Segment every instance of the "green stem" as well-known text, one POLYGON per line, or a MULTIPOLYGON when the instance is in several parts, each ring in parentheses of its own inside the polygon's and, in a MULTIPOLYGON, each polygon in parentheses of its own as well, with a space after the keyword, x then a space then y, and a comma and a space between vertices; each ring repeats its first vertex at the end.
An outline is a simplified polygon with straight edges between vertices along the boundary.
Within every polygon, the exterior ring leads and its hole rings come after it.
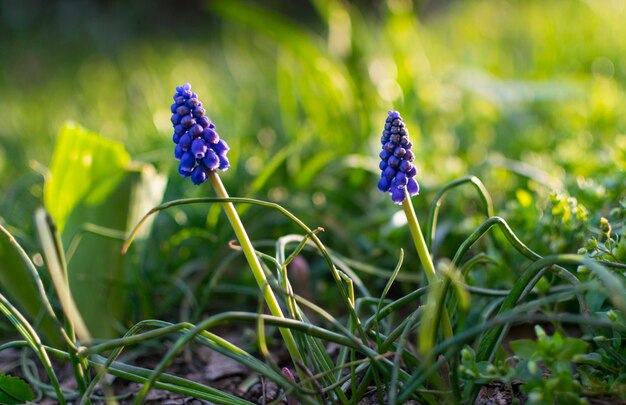
MULTIPOLYGON (((271 313, 278 318, 285 318, 278 302, 267 280, 264 272, 250 240, 241 221, 233 204, 229 202, 223 205, 225 213, 229 220, 258 285, 263 293, 266 302, 271 313)), ((298 363, 303 364, 303 359, 298 349, 294 338, 290 330, 286 328, 278 328, 281 334, 292 359, 297 366, 298 363)), ((209 171, 207 175, 217 195, 223 198, 230 198, 221 180, 215 171, 209 171)))
MULTIPOLYGON (((420 228, 412 203, 410 195, 405 190, 405 198, 402 205, 415 246, 422 265, 424 269, 429 285, 433 286, 440 278, 435 269, 433 261, 430 254, 425 240, 420 228)), ((434 344, 438 329, 439 321, 441 319, 443 332, 445 339, 453 339, 453 334, 452 327, 448 312, 443 305, 443 299, 436 305, 439 307, 435 309, 435 317, 430 325, 433 326, 432 335, 432 340, 434 344)), ((452 358, 450 362, 450 368, 457 368, 456 359, 452 358)), ((439 383, 436 377, 434 383, 439 383)))
POLYGON ((410 196, 407 193, 402 205, 415 246, 426 275, 429 284, 434 283, 438 279, 432 259, 430 255, 416 216, 413 207, 410 196))

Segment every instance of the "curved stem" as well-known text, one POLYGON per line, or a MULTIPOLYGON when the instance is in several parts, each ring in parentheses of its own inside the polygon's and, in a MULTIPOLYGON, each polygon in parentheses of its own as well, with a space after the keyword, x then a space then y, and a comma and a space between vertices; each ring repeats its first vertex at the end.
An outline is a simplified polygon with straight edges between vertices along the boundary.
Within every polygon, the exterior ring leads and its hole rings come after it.
MULTIPOLYGON (((270 286, 255 251, 235 208, 232 203, 225 203, 223 206, 225 214, 228 218, 240 244, 243 252, 249 264, 256 281, 264 296, 267 305, 273 315, 279 318, 285 318, 277 299, 270 286)), ((303 362, 303 359, 299 351, 294 338, 290 330, 285 328, 278 328, 281 334, 294 363, 303 362)), ((224 198, 228 198, 229 196, 221 180, 215 171, 207 172, 209 180, 218 196, 224 198)))
POLYGON ((467 176, 448 183, 441 188, 433 200, 429 212, 429 216, 426 231, 427 245, 431 247, 435 236, 438 214, 442 203, 448 191, 456 187, 469 183, 476 188, 485 206, 486 213, 487 217, 492 217, 494 212, 492 200, 490 195, 486 188, 479 178, 472 176, 467 176))

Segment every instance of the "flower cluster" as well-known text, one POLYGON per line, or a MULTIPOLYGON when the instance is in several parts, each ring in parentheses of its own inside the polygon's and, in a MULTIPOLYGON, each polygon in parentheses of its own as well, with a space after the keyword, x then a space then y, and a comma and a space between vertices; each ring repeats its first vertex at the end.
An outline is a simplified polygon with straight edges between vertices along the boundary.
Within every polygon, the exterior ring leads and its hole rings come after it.
POLYGON ((180 161, 179 170, 180 175, 184 177, 191 177, 192 182, 197 185, 202 184, 207 178, 206 171, 226 170, 231 166, 226 155, 229 149, 228 145, 221 139, 216 131, 215 126, 205 114, 205 110, 198 98, 197 94, 192 92, 190 83, 186 83, 182 86, 177 86, 173 97, 174 102, 171 106, 172 115, 171 120, 174 127, 173 141, 176 145, 174 152, 175 158, 180 161))
POLYGON ((419 186, 414 177, 417 171, 415 166, 411 163, 414 161, 414 155, 411 150, 412 144, 409 140, 409 133, 398 111, 389 111, 381 138, 382 150, 380 154, 381 161, 379 167, 382 172, 378 187, 381 192, 390 192, 393 202, 400 205, 405 199, 405 188, 411 196, 419 193, 419 186))

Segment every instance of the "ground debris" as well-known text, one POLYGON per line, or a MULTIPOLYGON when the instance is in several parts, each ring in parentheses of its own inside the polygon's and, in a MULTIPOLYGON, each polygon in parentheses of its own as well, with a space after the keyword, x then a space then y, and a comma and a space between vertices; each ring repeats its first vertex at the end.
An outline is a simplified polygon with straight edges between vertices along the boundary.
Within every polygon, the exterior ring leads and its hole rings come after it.
POLYGON ((516 398, 519 404, 523 404, 526 402, 527 398, 526 394, 521 391, 519 383, 510 384, 497 381, 493 381, 483 385, 475 402, 475 405, 509 405, 513 403, 513 399, 516 398))

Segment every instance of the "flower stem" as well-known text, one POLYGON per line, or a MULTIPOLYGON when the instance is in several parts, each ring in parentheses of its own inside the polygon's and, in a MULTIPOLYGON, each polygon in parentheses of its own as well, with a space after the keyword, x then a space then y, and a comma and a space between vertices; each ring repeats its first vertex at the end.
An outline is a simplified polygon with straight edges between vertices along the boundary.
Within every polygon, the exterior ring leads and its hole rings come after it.
MULTIPOLYGON (((411 200, 410 195, 405 191, 406 195, 402 204, 405 215, 407 219, 409 228, 421 263, 424 268, 428 283, 432 285, 439 280, 439 276, 436 272, 434 265, 419 225, 411 200)), ((448 312, 444 306, 442 313, 442 326, 445 339, 449 339, 453 337, 453 333, 448 313, 448 312)), ((439 322, 434 322, 435 326, 439 324, 439 322)))
POLYGON ((429 284, 433 284, 438 279, 432 259, 430 255, 416 216, 414 210, 410 197, 407 193, 402 205, 415 246, 421 263, 423 267, 429 284))
MULTIPOLYGON (((269 284, 250 240, 241 221, 233 204, 231 202, 223 204, 225 213, 229 220, 258 285, 262 291, 267 305, 273 316, 285 319, 277 299, 272 290, 269 284)), ((300 368, 298 363, 303 364, 303 360, 290 329, 286 328, 278 328, 281 334, 293 361, 298 369, 300 368)), ((218 174, 214 171, 207 171, 208 178, 212 185, 218 197, 225 198, 229 198, 228 194, 218 174)))

